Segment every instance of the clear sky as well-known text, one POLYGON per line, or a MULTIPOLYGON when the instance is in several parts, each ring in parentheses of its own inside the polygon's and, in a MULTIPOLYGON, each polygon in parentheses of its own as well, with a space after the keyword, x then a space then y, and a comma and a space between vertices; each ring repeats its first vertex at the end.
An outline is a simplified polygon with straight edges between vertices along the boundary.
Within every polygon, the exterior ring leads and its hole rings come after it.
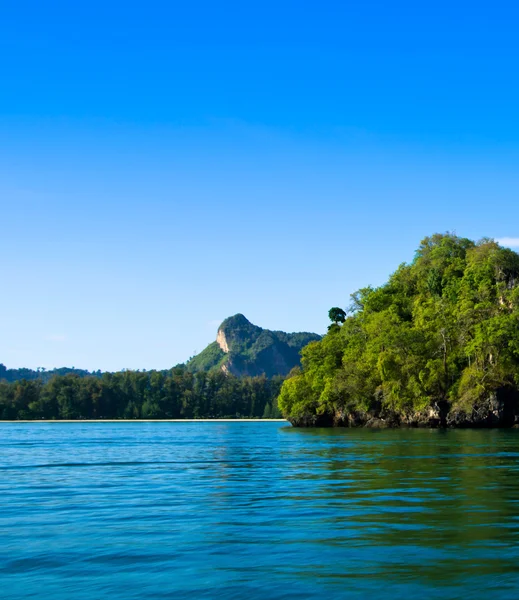
POLYGON ((517 2, 419 1, 248 2, 102 1, 3 0, 0 23, 0 245, 2 272, 0 303, 0 361, 9 367, 166 368, 185 360, 215 338, 218 322, 239 311, 263 328, 324 332, 330 306, 347 306, 350 293, 367 284, 380 285, 401 262, 409 261, 423 236, 448 230, 469 238, 512 238, 505 243, 519 245, 519 164, 519 6, 517 2))

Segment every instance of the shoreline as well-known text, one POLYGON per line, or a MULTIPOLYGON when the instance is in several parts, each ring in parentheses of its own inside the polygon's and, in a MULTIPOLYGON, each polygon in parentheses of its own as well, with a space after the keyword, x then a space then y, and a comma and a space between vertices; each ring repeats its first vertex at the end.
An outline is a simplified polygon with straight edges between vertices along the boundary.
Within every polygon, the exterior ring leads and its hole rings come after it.
POLYGON ((141 422, 154 423, 187 423, 210 422, 249 422, 253 423, 270 422, 281 422, 290 423, 285 419, 249 419, 245 418, 241 419, 218 419, 213 419, 71 419, 53 420, 49 419, 31 420, 0 420, 0 423, 53 423, 51 424, 60 423, 137 423, 141 422))

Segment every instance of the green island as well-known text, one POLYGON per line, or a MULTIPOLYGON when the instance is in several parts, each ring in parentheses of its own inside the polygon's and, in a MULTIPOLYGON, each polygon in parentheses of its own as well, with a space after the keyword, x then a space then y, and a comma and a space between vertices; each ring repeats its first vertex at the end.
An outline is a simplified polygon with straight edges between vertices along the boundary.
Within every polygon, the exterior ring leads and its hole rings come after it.
POLYGON ((422 241, 411 264, 401 264, 385 284, 377 288, 366 287, 353 294, 351 304, 346 310, 336 307, 330 310, 331 326, 322 340, 310 343, 302 351, 302 367, 294 369, 283 385, 278 401, 279 410, 296 426, 441 427, 513 427, 519 423, 519 255, 490 239, 476 242, 450 234, 436 234, 422 241))

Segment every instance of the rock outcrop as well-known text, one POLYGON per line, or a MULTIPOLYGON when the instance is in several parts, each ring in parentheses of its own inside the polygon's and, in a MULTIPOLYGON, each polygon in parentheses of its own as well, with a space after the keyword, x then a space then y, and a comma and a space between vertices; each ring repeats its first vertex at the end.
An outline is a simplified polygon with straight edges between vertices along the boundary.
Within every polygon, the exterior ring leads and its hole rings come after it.
POLYGON ((508 389, 500 389, 483 400, 468 408, 454 405, 445 418, 447 427, 467 428, 472 427, 484 428, 497 427, 511 427, 519 422, 519 395, 516 390, 508 389))
POLYGON ((218 329, 215 341, 199 354, 190 359, 186 367, 192 371, 209 371, 213 369, 220 369, 227 373, 240 377, 247 376, 265 375, 271 377, 278 375, 285 376, 295 367, 300 364, 300 350, 310 342, 320 340, 320 336, 314 333, 286 333, 282 331, 271 331, 253 324, 241 314, 237 314, 224 320, 218 329))
POLYGON ((334 414, 308 414, 288 418, 294 427, 347 427, 392 428, 404 427, 417 428, 502 428, 519 427, 519 393, 512 389, 504 388, 491 394, 486 398, 469 407, 458 405, 449 406, 446 402, 437 403, 420 411, 410 412, 395 412, 382 409, 373 412, 349 411, 336 410, 334 414))
POLYGON ((207 371, 215 369, 220 369, 236 376, 250 376, 265 375, 270 378, 276 375, 286 376, 293 367, 300 365, 300 350, 310 342, 319 340, 320 336, 313 333, 288 333, 264 329, 251 323, 244 315, 238 314, 224 320, 218 329, 216 340, 203 351, 191 359, 187 364, 187 368, 193 371, 207 371))

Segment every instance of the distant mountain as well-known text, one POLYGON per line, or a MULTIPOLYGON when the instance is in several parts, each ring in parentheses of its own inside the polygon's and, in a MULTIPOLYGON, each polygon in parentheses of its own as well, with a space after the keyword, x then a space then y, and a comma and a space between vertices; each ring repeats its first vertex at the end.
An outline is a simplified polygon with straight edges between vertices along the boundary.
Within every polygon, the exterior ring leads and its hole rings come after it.
POLYGON ((253 376, 265 374, 268 378, 278 375, 286 376, 292 368, 300 364, 300 350, 310 342, 320 340, 322 336, 312 333, 287 333, 280 331, 269 331, 253 324, 241 314, 237 314, 224 320, 218 329, 216 341, 210 344, 200 353, 189 360, 186 366, 189 371, 207 371, 219 369, 237 376, 253 376))
POLYGON ((86 370, 66 367, 48 370, 42 369, 35 370, 27 368, 12 369, 8 369, 5 365, 0 363, 0 381, 4 381, 11 382, 23 380, 40 380, 44 382, 47 382, 55 376, 63 376, 69 374, 73 374, 82 377, 94 376, 95 377, 101 377, 102 373, 101 371, 90 372, 86 370))
MULTIPOLYGON (((270 378, 276 375, 286 376, 292 368, 300 364, 300 350, 310 342, 320 340, 322 336, 312 333, 288 333, 264 329, 251 323, 240 313, 224 320, 218 329, 216 341, 210 344, 200 353, 192 358, 185 365, 176 365, 190 372, 222 370, 238 377, 264 375, 270 378)), ((46 383, 56 376, 74 375, 81 377, 102 377, 102 371, 90 372, 86 370, 66 367, 48 370, 40 369, 35 370, 26 368, 10 369, 0 363, 0 380, 8 383, 23 380, 39 380, 46 383)))

